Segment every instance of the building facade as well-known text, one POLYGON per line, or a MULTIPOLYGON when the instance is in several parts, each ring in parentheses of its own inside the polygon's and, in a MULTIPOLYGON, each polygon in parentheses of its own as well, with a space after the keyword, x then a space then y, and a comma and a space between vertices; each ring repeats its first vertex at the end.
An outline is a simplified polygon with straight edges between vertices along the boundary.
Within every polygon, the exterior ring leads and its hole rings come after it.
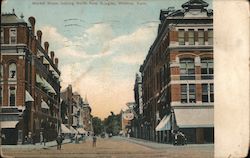
POLYGON ((42 45, 42 31, 38 30, 35 35, 35 25, 36 21, 34 17, 30 17, 28 22, 24 21, 23 16, 20 18, 16 16, 13 9, 13 13, 1 14, 1 41, 0 74, 1 78, 0 87, 1 124, 2 132, 5 136, 4 144, 10 144, 23 143, 25 136, 32 138, 34 142, 39 141, 41 133, 48 141, 53 139, 57 136, 59 117, 60 87, 60 83, 59 79, 60 73, 58 69, 58 60, 52 50, 49 54, 49 43, 44 41, 44 48, 42 45))
POLYGON ((212 143, 214 138, 213 133, 213 105, 214 100, 213 81, 213 11, 207 8, 209 4, 201 0, 190 0, 182 5, 182 9, 176 9, 171 7, 166 10, 161 10, 160 15, 160 23, 158 29, 158 34, 156 39, 151 47, 143 64, 140 69, 142 77, 143 119, 141 125, 143 127, 144 138, 149 140, 166 143, 172 143, 172 136, 175 131, 182 131, 186 136, 189 143, 212 143))

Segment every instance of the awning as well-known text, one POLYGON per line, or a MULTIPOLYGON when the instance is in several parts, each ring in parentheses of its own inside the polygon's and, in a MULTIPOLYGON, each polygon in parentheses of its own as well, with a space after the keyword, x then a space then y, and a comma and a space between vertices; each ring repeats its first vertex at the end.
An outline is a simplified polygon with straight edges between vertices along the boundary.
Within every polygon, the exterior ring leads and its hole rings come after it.
POLYGON ((30 95, 30 94, 26 89, 25 96, 25 102, 34 101, 33 97, 30 95))
POLYGON ((50 109, 50 108, 47 103, 43 100, 42 99, 41 108, 46 109, 50 109))
POLYGON ((208 127, 214 127, 214 109, 212 108, 187 108, 185 109, 181 108, 183 109, 174 109, 175 116, 177 124, 180 128, 191 128, 208 127))
POLYGON ((50 64, 48 60, 47 60, 45 56, 43 58, 43 64, 50 64))
POLYGON ((88 132, 86 131, 82 128, 77 128, 77 131, 81 134, 86 134, 88 132))
POLYGON ((36 75, 36 82, 42 85, 43 86, 44 86, 44 82, 41 77, 37 74, 36 75))
POLYGON ((60 133, 71 133, 71 130, 67 128, 64 124, 61 124, 61 130, 62 132, 60 133))
POLYGON ((18 122, 19 121, 3 121, 1 122, 0 123, 0 127, 3 128, 15 128, 18 122))
POLYGON ((45 89, 49 90, 48 91, 48 92, 56 94, 56 92, 52 86, 44 79, 42 77, 42 81, 43 79, 45 89))
POLYGON ((171 128, 171 121, 170 123, 171 114, 167 116, 166 114, 157 126, 156 129, 156 131, 161 131, 170 130, 171 128))
POLYGON ((71 133, 78 133, 78 131, 76 131, 71 125, 70 129, 71 133))
POLYGON ((68 118, 65 114, 65 119, 69 119, 68 118))

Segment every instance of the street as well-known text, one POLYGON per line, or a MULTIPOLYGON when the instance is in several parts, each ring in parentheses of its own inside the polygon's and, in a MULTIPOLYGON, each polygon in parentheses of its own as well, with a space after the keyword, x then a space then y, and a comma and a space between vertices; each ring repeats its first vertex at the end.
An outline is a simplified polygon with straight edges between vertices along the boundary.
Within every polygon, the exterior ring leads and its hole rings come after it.
POLYGON ((92 142, 90 138, 85 142, 78 144, 71 143, 62 145, 62 150, 57 150, 56 147, 51 147, 44 149, 34 149, 24 148, 20 149, 14 148, 4 148, 3 151, 4 155, 27 158, 30 157, 34 158, 35 157, 56 157, 60 158, 65 157, 72 157, 95 158, 152 158, 152 157, 156 158, 160 157, 175 158, 208 158, 213 158, 213 144, 194 145, 178 146, 174 146, 166 144, 161 144, 143 141, 131 138, 130 139, 119 137, 106 138, 104 139, 97 137, 97 145, 94 149, 92 146, 92 142))

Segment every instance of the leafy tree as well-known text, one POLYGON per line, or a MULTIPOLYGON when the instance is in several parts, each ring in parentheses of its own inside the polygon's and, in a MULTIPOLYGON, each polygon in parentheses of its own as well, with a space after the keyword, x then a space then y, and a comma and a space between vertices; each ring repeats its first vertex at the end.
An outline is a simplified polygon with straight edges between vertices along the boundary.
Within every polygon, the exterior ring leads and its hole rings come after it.
POLYGON ((101 119, 97 117, 93 117, 92 122, 94 133, 97 135, 101 134, 104 130, 104 127, 101 119))
POLYGON ((115 135, 119 134, 119 132, 121 128, 121 115, 119 114, 115 115, 111 110, 111 114, 108 117, 104 119, 103 123, 105 127, 107 133, 113 133, 111 134, 115 135))

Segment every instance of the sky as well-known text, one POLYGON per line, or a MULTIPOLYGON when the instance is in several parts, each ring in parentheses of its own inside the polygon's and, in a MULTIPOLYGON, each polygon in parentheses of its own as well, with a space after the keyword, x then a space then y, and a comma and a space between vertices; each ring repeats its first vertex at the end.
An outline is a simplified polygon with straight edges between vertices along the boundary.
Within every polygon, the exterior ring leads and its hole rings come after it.
MULTIPOLYGON (((117 114, 121 109, 125 107, 127 102, 134 102, 134 96, 133 88, 135 80, 135 76, 144 60, 150 47, 156 38, 159 19, 160 10, 173 6, 177 9, 181 9, 181 5, 189 0, 21 0, 4 0, 2 7, 2 13, 10 13, 14 7, 17 16, 24 15, 25 22, 31 16, 36 17, 36 22, 35 29, 43 31, 42 42, 48 41, 50 44, 49 51, 55 51, 55 56, 59 58, 59 69, 61 72, 61 82, 62 90, 66 88, 70 83, 73 87, 73 91, 77 91, 83 98, 87 97, 89 103, 92 109, 92 115, 97 116, 103 119, 109 115, 111 110, 117 114)), ((211 8, 212 2, 207 0, 211 8)))

